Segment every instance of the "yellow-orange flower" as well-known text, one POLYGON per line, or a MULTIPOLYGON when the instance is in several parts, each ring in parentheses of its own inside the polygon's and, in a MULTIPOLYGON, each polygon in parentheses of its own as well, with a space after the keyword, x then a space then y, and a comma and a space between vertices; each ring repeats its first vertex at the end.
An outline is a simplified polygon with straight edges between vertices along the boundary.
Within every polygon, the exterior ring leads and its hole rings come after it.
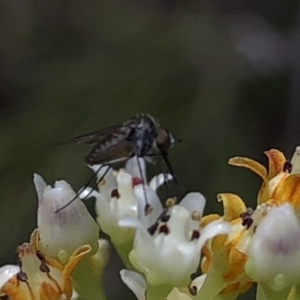
POLYGON ((20 271, 8 279, 2 286, 0 291, 2 295, 7 295, 12 300, 48 300, 71 299, 73 289, 72 285, 71 274, 74 269, 78 264, 91 250, 91 246, 87 245, 80 246, 70 257, 69 260, 65 266, 53 258, 47 257, 42 254, 37 247, 38 243, 38 232, 35 231, 30 242, 31 243, 25 243, 18 247, 19 258, 20 264, 19 262, 20 271))
POLYGON ((300 163, 299 160, 300 150, 298 146, 290 163, 286 158, 283 153, 278 150, 274 149, 264 152, 267 155, 269 163, 269 167, 268 171, 263 165, 251 159, 244 157, 234 157, 229 160, 229 164, 247 168, 251 170, 257 174, 264 180, 258 194, 258 204, 264 203, 271 199, 275 200, 282 204, 288 202, 293 206, 296 211, 299 210, 300 204, 300 178, 299 167, 300 163))
POLYGON ((216 237, 203 248, 203 259, 201 263, 202 272, 208 276, 203 285, 203 289, 212 277, 216 283, 219 279, 219 284, 214 293, 219 295, 231 293, 236 295, 247 291, 253 282, 265 282, 271 289, 278 290, 289 284, 295 283, 297 273, 288 271, 293 268, 285 268, 282 260, 291 262, 300 255, 298 242, 292 243, 296 234, 300 231, 299 222, 295 221, 295 216, 300 214, 299 208, 300 202, 300 149, 298 146, 291 161, 287 161, 282 152, 274 149, 265 152, 269 161, 269 170, 256 161, 243 157, 235 157, 229 160, 229 164, 248 168, 256 173, 264 180, 258 194, 258 205, 255 210, 247 209, 241 198, 233 194, 220 194, 217 199, 223 202, 225 215, 221 216, 215 214, 206 216, 202 218, 200 226, 204 227, 211 222, 221 218, 231 223, 232 229, 230 234, 216 237), (269 264, 269 260, 273 261, 272 267, 264 267, 264 261, 269 264), (273 231, 276 224, 280 227, 273 231), (284 220, 288 214, 290 220, 284 220), (266 229, 272 227, 269 231, 266 229))
POLYGON ((248 240, 250 232, 244 224, 244 220, 239 216, 246 211, 246 206, 240 197, 233 194, 226 193, 218 195, 218 201, 223 201, 224 210, 224 214, 222 217, 216 214, 203 217, 200 226, 204 227, 214 220, 221 218, 231 223, 232 227, 230 234, 216 237, 202 249, 204 257, 201 264, 201 269, 204 274, 208 273, 213 262, 214 255, 222 257, 222 259, 225 263, 222 272, 222 279, 226 285, 219 292, 223 294, 234 292, 242 293, 247 291, 250 287, 253 281, 244 273, 244 267, 247 260, 247 256, 243 251, 243 249, 248 240))

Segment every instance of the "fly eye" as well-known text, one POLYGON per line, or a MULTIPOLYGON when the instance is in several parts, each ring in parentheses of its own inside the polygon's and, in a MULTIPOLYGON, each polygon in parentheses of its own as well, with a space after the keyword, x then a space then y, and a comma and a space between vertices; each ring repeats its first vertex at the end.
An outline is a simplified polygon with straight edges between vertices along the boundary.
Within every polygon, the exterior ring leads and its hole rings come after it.
POLYGON ((170 134, 168 130, 162 128, 158 128, 157 132, 156 143, 157 148, 161 151, 168 151, 172 145, 172 141, 171 139, 172 135, 170 134))

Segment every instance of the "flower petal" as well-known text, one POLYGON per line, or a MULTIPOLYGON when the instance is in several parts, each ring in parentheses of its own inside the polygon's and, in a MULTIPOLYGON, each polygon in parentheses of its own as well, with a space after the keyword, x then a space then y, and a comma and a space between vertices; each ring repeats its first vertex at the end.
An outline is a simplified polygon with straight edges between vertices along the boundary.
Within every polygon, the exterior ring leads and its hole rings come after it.
POLYGON ((263 282, 269 286, 272 290, 281 290, 290 285, 294 284, 296 280, 299 280, 300 272, 300 228, 298 220, 291 205, 287 203, 279 207, 273 206, 259 224, 249 246, 248 254, 249 258, 246 267, 246 271, 250 277, 256 281, 263 282))
POLYGON ((144 300, 146 299, 145 295, 146 291, 146 282, 143 276, 136 272, 131 271, 124 269, 120 270, 120 275, 122 280, 130 289, 134 293, 138 300, 144 300))
POLYGON ((185 208, 191 213, 196 212, 201 216, 202 216, 204 208, 206 203, 206 199, 205 198, 201 193, 197 192, 190 192, 183 198, 179 204, 179 206, 181 206, 185 208))
POLYGON ((191 282, 190 286, 190 290, 193 295, 196 295, 203 285, 206 278, 207 274, 203 274, 203 275, 197 277, 191 282))
POLYGON ((4 284, 15 275, 20 271, 20 270, 19 266, 13 265, 5 265, 0 268, 0 290, 1 290, 4 284))
POLYGON ((36 173, 34 173, 34 183, 38 198, 39 201, 42 201, 43 199, 43 195, 45 188, 46 190, 47 185, 43 178, 38 174, 36 173))
POLYGON ((286 159, 283 153, 275 149, 270 149, 269 151, 265 151, 264 153, 268 158, 269 162, 269 166, 268 179, 270 179, 277 175, 278 174, 283 171, 283 167, 286 161, 286 159))
POLYGON ((149 185, 151 188, 152 189, 155 191, 162 185, 166 183, 166 181, 169 181, 173 179, 173 176, 170 174, 166 174, 162 173, 158 175, 153 177, 150 182, 149 185))
POLYGON ((225 221, 229 221, 229 222, 239 218, 240 214, 246 211, 246 207, 242 199, 238 196, 234 194, 226 193, 222 193, 217 195, 218 202, 222 201, 223 202, 224 210, 224 215, 223 220, 225 221))
POLYGON ((228 163, 231 165, 240 167, 244 167, 254 172, 258 175, 264 180, 267 180, 267 171, 265 167, 261 164, 256 161, 253 160, 245 157, 234 157, 230 159, 228 163))
POLYGON ((130 174, 132 178, 136 177, 142 179, 145 184, 146 182, 146 168, 145 159, 140 157, 140 158, 136 157, 133 157, 127 161, 125 168, 126 173, 130 174), (141 175, 140 168, 142 172, 142 174, 141 175))
POLYGON ((200 250, 206 242, 207 241, 215 237, 220 235, 224 235, 229 234, 230 230, 232 229, 231 225, 227 222, 226 222, 218 220, 210 223, 206 226, 204 228, 201 232, 200 239, 199 237, 198 243, 200 250))
POLYGON ((295 151, 291 160, 292 168, 291 174, 300 174, 300 147, 298 146, 295 151))
POLYGON ((289 202, 295 209, 299 210, 300 206, 300 175, 296 174, 298 175, 291 175, 285 178, 280 181, 272 196, 272 198, 281 203, 289 202))

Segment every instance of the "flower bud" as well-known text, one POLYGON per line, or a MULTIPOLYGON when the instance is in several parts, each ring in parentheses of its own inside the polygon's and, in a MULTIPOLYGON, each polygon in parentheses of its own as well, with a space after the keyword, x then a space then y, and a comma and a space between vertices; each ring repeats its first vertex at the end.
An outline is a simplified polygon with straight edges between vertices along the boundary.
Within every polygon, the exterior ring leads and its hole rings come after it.
POLYGON ((78 199, 60 211, 55 212, 60 208, 66 204, 76 196, 76 194, 68 183, 64 181, 56 181, 54 188, 47 186, 41 176, 34 174, 34 181, 39 201, 38 212, 38 228, 40 236, 40 249, 44 254, 54 258, 58 258, 62 263, 66 262, 71 254, 78 248, 83 245, 89 244, 92 248, 91 254, 97 253, 98 245, 99 226, 95 223, 82 202, 78 199))
POLYGON ((270 208, 267 214, 258 225, 254 235, 249 244, 248 253, 249 258, 246 267, 246 273, 257 282, 262 282, 268 285, 272 290, 281 290, 299 280, 300 276, 300 228, 298 220, 292 207, 288 202, 279 207, 274 206, 270 208))

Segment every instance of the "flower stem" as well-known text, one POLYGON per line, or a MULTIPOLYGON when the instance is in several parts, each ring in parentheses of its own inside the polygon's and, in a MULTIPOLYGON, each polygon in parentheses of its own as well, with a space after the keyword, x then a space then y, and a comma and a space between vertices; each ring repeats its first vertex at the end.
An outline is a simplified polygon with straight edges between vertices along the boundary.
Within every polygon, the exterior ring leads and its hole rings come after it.
POLYGON ((147 286, 146 299, 149 300, 165 300, 170 292, 171 292, 172 288, 173 287, 165 285, 153 286, 149 285, 147 286))
POLYGON ((73 272, 72 275, 73 280, 76 291, 79 295, 81 300, 104 300, 106 299, 99 277, 94 275, 91 267, 89 258, 84 258, 86 259, 82 260, 73 272))
POLYGON ((132 265, 129 259, 129 254, 133 247, 132 242, 132 241, 126 243, 120 244, 113 243, 114 246, 126 269, 131 270, 135 270, 135 269, 132 265))
POLYGON ((214 300, 233 300, 237 299, 238 295, 238 292, 232 292, 227 294, 217 295, 217 296, 212 299, 214 300))
POLYGON ((256 300, 267 300, 266 296, 261 286, 261 285, 258 284, 257 286, 256 295, 256 300))
POLYGON ((289 297, 288 295, 288 300, 300 300, 300 285, 298 284, 299 285, 294 285, 290 292, 289 297))
POLYGON ((222 250, 213 253, 212 263, 206 276, 205 280, 196 297, 195 296, 195 300, 211 300, 215 298, 219 293, 222 289, 226 287, 226 284, 223 279, 223 275, 226 269, 227 265, 227 252, 222 250))

